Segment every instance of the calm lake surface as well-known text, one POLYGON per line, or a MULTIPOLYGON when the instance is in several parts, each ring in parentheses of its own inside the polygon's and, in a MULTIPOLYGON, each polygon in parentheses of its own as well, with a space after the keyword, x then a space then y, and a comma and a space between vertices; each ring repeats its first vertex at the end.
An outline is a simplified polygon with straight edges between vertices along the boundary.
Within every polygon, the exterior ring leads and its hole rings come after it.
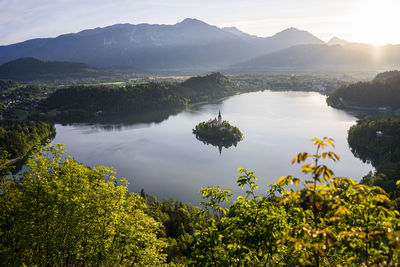
POLYGON ((147 122, 136 122, 104 125, 73 124, 68 126, 56 125, 57 135, 53 143, 64 143, 68 154, 88 166, 104 165, 114 167, 118 172, 117 176, 128 178, 130 191, 138 192, 143 188, 148 193, 159 198, 173 198, 196 204, 201 200, 198 193, 202 186, 220 186, 224 189, 231 189, 236 194, 243 192, 236 184, 237 168, 242 167, 256 172, 261 195, 270 183, 274 183, 279 177, 290 174, 300 176, 299 165, 291 165, 291 158, 298 153, 307 151, 311 153, 316 151, 309 139, 316 137, 331 137, 335 139, 336 147, 334 151, 342 157, 339 162, 326 162, 334 171, 336 176, 345 176, 358 180, 374 168, 370 165, 362 162, 353 156, 347 142, 347 131, 356 121, 355 117, 345 112, 331 108, 325 103, 325 96, 312 92, 265 92, 248 93, 227 98, 219 103, 199 105, 168 116, 164 114, 164 120, 156 123, 149 118, 147 122), (221 155, 218 147, 204 144, 191 133, 196 124, 217 116, 220 109, 223 119, 238 127, 244 133, 244 139, 236 147, 222 148, 221 155))

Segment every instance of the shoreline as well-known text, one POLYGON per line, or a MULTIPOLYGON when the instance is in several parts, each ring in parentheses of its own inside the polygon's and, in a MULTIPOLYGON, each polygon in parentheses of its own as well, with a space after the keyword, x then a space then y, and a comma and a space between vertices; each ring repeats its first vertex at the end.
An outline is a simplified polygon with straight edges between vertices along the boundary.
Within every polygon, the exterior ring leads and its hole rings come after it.
POLYGON ((394 114, 394 115, 400 112, 400 108, 395 108, 387 106, 373 107, 366 107, 349 104, 343 103, 344 102, 340 102, 339 106, 335 101, 329 100, 329 96, 326 100, 326 102, 330 107, 341 110, 346 111, 356 111, 369 113, 370 112, 382 114, 394 114))

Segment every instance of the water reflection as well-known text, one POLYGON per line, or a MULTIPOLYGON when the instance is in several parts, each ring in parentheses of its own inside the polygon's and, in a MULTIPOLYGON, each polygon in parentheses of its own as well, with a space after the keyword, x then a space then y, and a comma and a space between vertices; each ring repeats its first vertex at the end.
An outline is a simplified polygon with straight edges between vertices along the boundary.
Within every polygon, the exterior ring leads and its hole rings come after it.
POLYGON ((357 118, 358 119, 362 119, 366 117, 367 116, 376 116, 391 115, 395 115, 396 113, 396 111, 392 110, 381 110, 362 108, 344 108, 343 111, 350 115, 351 115, 357 118))
POLYGON ((120 131, 128 129, 134 129, 151 127, 152 124, 158 124, 179 113, 182 109, 167 109, 167 110, 148 112, 141 114, 120 113, 105 115, 101 115, 89 117, 75 118, 67 118, 59 117, 56 122, 64 126, 69 126, 77 124, 83 125, 90 126, 91 130, 85 133, 90 134, 96 132, 96 130, 105 131, 120 131))
POLYGON ((196 139, 202 142, 207 145, 211 145, 218 148, 220 156, 222 154, 222 150, 223 148, 227 149, 233 146, 236 147, 238 142, 239 141, 229 140, 221 140, 206 138, 196 135, 196 139))
POLYGON ((126 177, 130 183, 129 190, 137 193, 143 188, 148 193, 160 199, 173 197, 185 202, 200 203, 201 199, 197 192, 204 186, 219 186, 224 189, 230 189, 237 195, 242 193, 236 182, 237 168, 241 167, 256 172, 261 195, 270 183, 274 183, 279 177, 287 175, 298 175, 298 166, 290 165, 290 159, 299 152, 315 150, 310 140, 313 137, 333 137, 336 141, 336 151, 341 157, 341 161, 331 166, 337 176, 345 176, 358 180, 373 168, 368 164, 364 164, 351 153, 347 143, 347 130, 355 123, 356 118, 343 111, 337 110, 327 106, 324 96, 316 93, 296 92, 271 92, 267 91, 239 95, 228 98, 221 102, 201 105, 179 111, 159 112, 137 116, 123 115, 93 123, 65 125, 56 124, 57 136, 53 143, 64 143, 68 154, 89 166, 113 166, 118 172, 118 177, 126 177), (224 118, 244 131, 246 136, 239 145, 210 142, 209 140, 200 140, 193 135, 192 130, 200 121, 215 116, 220 109, 224 118))
POLYGON ((361 146, 349 145, 351 150, 351 151, 355 157, 360 159, 361 160, 365 163, 371 164, 374 166, 376 166, 378 162, 377 163, 378 158, 376 154, 361 146))

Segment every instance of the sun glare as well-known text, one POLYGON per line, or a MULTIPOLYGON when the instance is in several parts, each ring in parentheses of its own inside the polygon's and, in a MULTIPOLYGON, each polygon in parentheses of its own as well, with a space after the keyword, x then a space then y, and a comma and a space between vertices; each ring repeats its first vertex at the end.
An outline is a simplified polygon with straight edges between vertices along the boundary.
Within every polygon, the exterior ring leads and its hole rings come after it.
POLYGON ((398 13, 400 9, 400 1, 396 0, 370 0, 366 1, 362 1, 362 4, 354 16, 353 28, 354 36, 354 41, 370 43, 376 45, 383 45, 389 43, 398 43, 399 33, 398 27, 399 23, 399 18, 398 13))

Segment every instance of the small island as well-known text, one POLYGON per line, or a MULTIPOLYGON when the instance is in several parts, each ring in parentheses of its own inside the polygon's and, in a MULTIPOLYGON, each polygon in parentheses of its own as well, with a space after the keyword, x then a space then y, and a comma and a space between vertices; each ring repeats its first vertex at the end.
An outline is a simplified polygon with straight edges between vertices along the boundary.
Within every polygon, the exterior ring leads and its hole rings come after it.
POLYGON ((231 125, 226 121, 222 121, 222 117, 220 111, 218 117, 219 118, 210 119, 209 121, 200 123, 192 130, 198 140, 199 140, 206 144, 209 144, 220 147, 220 151, 222 147, 228 148, 233 145, 236 146, 238 142, 243 139, 243 135, 241 131, 236 127, 231 125))

